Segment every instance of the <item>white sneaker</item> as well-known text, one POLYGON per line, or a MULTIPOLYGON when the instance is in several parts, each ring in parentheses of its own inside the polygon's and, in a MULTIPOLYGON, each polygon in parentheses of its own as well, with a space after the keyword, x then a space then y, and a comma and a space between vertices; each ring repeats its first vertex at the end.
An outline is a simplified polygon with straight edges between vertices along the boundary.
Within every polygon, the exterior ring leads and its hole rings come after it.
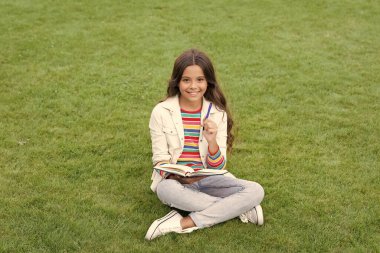
POLYGON ((182 217, 177 211, 173 210, 163 217, 154 221, 147 231, 145 238, 147 240, 152 240, 159 236, 164 235, 171 232, 180 233, 189 233, 197 229, 197 227, 194 227, 186 229, 182 229, 180 222, 183 217, 182 217))
POLYGON ((256 206, 252 209, 251 210, 244 213, 239 216, 240 220, 245 223, 251 222, 251 223, 259 225, 263 225, 264 221, 263 211, 261 206, 259 205, 257 206, 256 206))

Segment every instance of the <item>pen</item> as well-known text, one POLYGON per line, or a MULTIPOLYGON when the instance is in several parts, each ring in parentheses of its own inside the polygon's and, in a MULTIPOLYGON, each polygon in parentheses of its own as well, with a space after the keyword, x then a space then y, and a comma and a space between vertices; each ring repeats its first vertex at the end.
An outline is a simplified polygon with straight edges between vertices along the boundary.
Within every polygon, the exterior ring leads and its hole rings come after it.
POLYGON ((210 103, 208 109, 205 119, 207 119, 209 116, 212 105, 212 103, 210 103))
MULTIPOLYGON (((205 119, 207 119, 209 116, 211 110, 212 104, 213 103, 210 103, 208 109, 208 111, 207 111, 205 119)), ((204 131, 204 126, 203 129, 204 131)))

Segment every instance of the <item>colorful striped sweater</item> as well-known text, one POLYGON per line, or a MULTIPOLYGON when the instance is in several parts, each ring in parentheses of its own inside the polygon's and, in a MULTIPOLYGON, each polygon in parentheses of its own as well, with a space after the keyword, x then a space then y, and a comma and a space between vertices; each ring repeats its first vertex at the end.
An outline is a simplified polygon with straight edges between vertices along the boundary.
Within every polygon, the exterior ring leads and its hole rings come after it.
MULTIPOLYGON (((198 170, 204 169, 204 167, 200 156, 199 149, 199 143, 201 124, 201 109, 194 111, 189 111, 181 109, 181 113, 184 130, 184 145, 182 153, 177 162, 177 164, 186 165, 198 170)), ((219 149, 214 155, 209 152, 206 160, 207 168, 212 169, 223 169, 225 166, 225 160, 219 149)), ((165 177, 169 174, 161 171, 160 172, 161 176, 165 177)))

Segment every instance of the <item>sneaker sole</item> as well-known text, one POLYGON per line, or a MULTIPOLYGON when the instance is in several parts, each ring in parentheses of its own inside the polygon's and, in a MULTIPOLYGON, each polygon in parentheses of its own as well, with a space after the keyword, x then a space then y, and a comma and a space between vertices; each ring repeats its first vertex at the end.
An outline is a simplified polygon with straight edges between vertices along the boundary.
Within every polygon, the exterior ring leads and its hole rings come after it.
POLYGON ((147 240, 151 240, 157 237, 152 238, 157 229, 160 224, 166 221, 176 215, 178 212, 174 210, 173 210, 167 214, 163 217, 159 219, 155 220, 149 228, 146 234, 145 239, 147 240))
POLYGON ((261 226, 262 225, 264 224, 264 219, 262 207, 259 205, 255 207, 257 216, 257 225, 261 226))

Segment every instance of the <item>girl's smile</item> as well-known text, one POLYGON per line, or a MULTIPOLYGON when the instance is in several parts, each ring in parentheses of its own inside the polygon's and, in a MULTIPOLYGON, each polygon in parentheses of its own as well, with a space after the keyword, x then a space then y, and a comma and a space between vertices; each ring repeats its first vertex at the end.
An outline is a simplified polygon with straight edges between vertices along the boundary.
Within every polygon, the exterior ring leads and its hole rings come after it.
POLYGON ((187 67, 184 71, 181 79, 179 84, 180 96, 180 103, 181 107, 189 109, 199 109, 202 104, 203 96, 207 89, 207 81, 205 77, 202 69, 197 65, 192 65, 187 67))

